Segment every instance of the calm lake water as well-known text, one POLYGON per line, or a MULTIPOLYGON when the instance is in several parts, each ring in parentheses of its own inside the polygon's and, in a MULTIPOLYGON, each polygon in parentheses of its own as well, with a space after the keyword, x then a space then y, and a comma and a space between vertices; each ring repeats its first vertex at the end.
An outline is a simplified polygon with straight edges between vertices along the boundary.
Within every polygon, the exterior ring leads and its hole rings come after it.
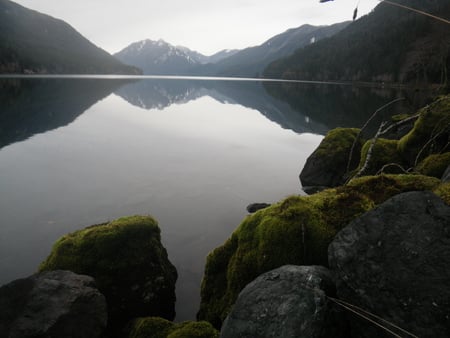
MULTIPOLYGON (((52 244, 62 235, 85 227, 127 215, 150 214, 158 220, 162 231, 162 241, 179 273, 177 288, 177 320, 194 319, 198 309, 200 284, 207 254, 226 240, 246 215, 246 205, 255 202, 275 202, 289 195, 303 194, 298 176, 306 160, 328 130, 340 126, 360 127, 378 107, 403 94, 396 91, 335 85, 275 82, 177 79, 73 78, 0 78, 0 284, 32 274, 50 251, 52 244)), ((414 99, 401 104, 401 109, 408 110, 414 99)), ((398 105, 385 113, 391 114, 400 109, 398 105)))

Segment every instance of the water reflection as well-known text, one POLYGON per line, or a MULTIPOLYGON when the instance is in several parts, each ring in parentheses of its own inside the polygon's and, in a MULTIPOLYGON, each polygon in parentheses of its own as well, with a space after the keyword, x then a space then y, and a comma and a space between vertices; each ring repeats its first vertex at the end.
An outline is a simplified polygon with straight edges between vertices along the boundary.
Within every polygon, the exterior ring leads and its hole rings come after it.
MULTIPOLYGON (((31 136, 69 124, 95 103, 103 99, 113 92, 131 104, 147 110, 156 109, 161 110, 175 104, 184 104, 204 96, 209 96, 224 104, 236 104, 256 110, 263 115, 283 128, 292 130, 298 133, 313 133, 323 135, 329 130, 338 127, 361 127, 375 110, 396 97, 406 97, 406 100, 383 111, 379 119, 384 119, 389 115, 413 111, 424 104, 428 94, 401 90, 338 85, 272 82, 171 79, 122 80, 116 79, 40 79, 22 78, 8 79, 2 78, 0 82, 0 148, 12 143, 24 140, 31 136)), ((371 126, 374 130, 378 125, 376 120, 371 126)))
POLYGON ((198 308, 200 286, 206 255, 211 250, 224 242, 246 214, 245 206, 253 202, 275 202, 288 195, 302 193, 297 177, 306 159, 319 143, 324 133, 335 126, 360 125, 380 102, 398 93, 391 93, 386 97, 368 91, 360 101, 354 101, 361 93, 353 91, 351 87, 283 87, 281 83, 264 85, 259 82, 163 80, 126 81, 89 79, 0 79, 0 272, 0 284, 32 273, 49 251, 53 242, 60 236, 92 224, 97 224, 122 216, 136 214, 152 214, 160 223, 164 244, 179 273, 177 288, 177 315, 179 320, 193 319, 198 308))
POLYGON ((24 140, 36 134, 45 132, 69 124, 95 103, 106 97, 123 84, 131 82, 129 80, 73 79, 41 79, 19 78, 1 78, 0 83, 0 148, 12 143, 24 140))
POLYGON ((363 86, 359 87, 348 85, 337 85, 294 83, 283 82, 285 83, 264 83, 264 87, 271 96, 289 105, 291 110, 287 112, 287 120, 293 121, 297 119, 297 115, 303 115, 319 124, 326 125, 328 130, 339 127, 353 127, 358 128, 364 125, 372 114, 387 103, 397 98, 405 99, 381 111, 369 126, 367 133, 372 136, 378 128, 380 122, 395 114, 412 113, 424 105, 432 94, 428 91, 417 91, 405 88, 401 89, 363 86))

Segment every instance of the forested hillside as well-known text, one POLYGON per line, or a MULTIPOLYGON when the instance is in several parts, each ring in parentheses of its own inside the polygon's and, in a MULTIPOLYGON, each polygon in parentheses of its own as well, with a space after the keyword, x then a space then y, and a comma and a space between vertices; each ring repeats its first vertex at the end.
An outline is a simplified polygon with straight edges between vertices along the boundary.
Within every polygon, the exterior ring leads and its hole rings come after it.
POLYGON ((0 73, 50 73, 69 74, 80 73, 103 74, 107 73, 120 74, 136 74, 140 72, 137 68, 124 65, 105 51, 99 48, 86 39, 73 28, 65 22, 26 8, 7 0, 0 0, 0 73))
MULTIPOLYGON (((292 79, 319 80, 376 81, 384 82, 426 84, 434 83, 443 84, 448 82, 450 62, 450 25, 440 21, 400 8, 382 2, 372 13, 356 21, 336 35, 330 38, 322 40, 311 46, 298 50, 290 57, 273 62, 265 69, 264 77, 292 79)), ((397 0, 396 2, 402 4, 446 18, 450 18, 450 0, 397 0)))
POLYGON ((250 77, 260 77, 264 69, 273 61, 283 57, 289 56, 299 48, 313 44, 320 40, 334 35, 349 25, 349 21, 327 26, 314 26, 306 24, 296 28, 290 29, 269 39, 260 45, 243 49, 235 54, 216 63, 205 66, 200 72, 208 75, 250 77))

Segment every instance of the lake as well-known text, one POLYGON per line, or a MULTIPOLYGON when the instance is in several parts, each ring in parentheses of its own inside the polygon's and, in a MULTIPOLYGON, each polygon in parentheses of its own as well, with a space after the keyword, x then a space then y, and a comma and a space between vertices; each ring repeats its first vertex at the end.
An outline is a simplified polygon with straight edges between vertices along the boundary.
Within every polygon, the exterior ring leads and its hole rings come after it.
MULTIPOLYGON (((32 274, 50 251, 53 243, 64 234, 126 215, 149 214, 157 219, 162 231, 162 241, 179 275, 177 286, 177 320, 194 319, 199 305, 200 284, 207 254, 226 240, 247 214, 246 205, 255 202, 275 202, 289 195, 303 193, 298 176, 307 158, 318 145, 328 130, 337 127, 360 127, 375 110, 392 99, 405 94, 399 90, 330 84, 279 82, 252 80, 133 77, 0 77, 0 284, 32 274)), ((404 111, 411 112, 414 106, 420 104, 414 95, 408 94, 408 100, 387 109, 384 115, 404 111)), ((378 128, 375 120, 372 130, 378 128)))

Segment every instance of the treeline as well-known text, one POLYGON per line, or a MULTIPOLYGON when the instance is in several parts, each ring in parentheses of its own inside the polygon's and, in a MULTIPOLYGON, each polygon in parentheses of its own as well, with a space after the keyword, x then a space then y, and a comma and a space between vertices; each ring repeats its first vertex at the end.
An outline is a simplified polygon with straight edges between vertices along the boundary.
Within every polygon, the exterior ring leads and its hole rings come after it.
MULTIPOLYGON (((381 2, 372 13, 356 21, 341 32, 330 38, 322 40, 311 46, 298 50, 290 57, 273 62, 265 69, 264 76, 274 78, 317 80, 334 80, 430 84, 446 84, 449 78, 448 70, 450 66, 450 25, 416 13, 381 2)), ((450 17, 450 0, 399 0, 396 2, 402 4, 448 18, 450 17)))

